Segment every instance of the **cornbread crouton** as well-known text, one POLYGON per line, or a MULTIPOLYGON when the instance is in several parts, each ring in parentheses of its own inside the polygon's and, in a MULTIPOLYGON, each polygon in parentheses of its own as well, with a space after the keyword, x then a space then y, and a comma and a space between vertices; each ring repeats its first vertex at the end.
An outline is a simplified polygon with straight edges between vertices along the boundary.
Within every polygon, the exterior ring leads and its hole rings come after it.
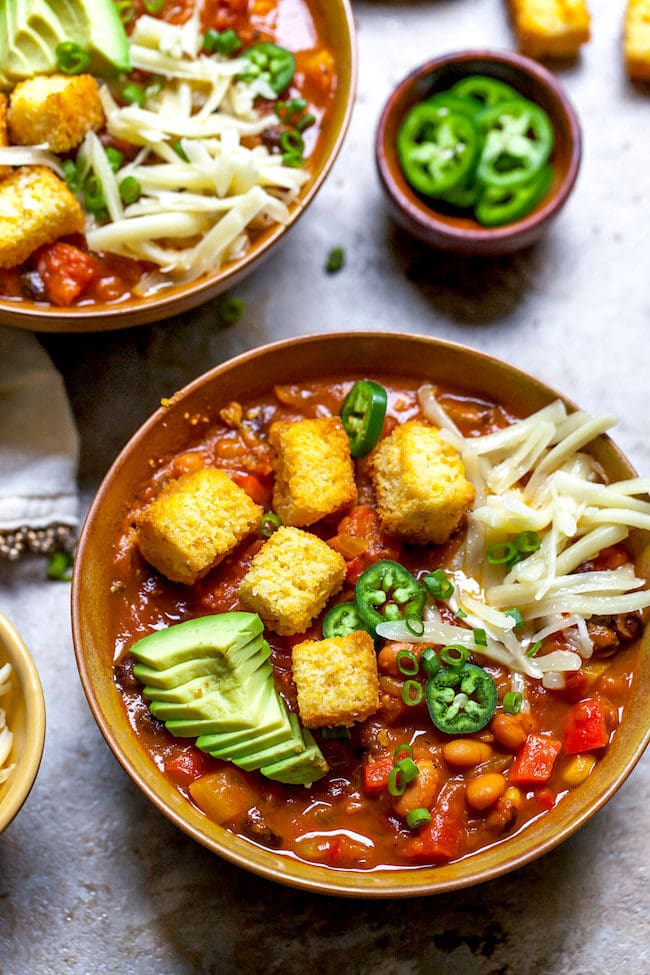
POLYGON ((590 39, 590 16, 585 0, 509 0, 513 24, 520 52, 534 58, 566 58, 575 57, 579 51, 580 46, 590 39))
POLYGON ((191 584, 203 576, 237 546, 242 539, 256 528, 260 519, 260 509, 249 497, 224 471, 213 468, 204 468, 169 482, 137 520, 136 527, 138 545, 144 558, 161 573, 172 581, 191 584))
POLYGON ((46 143, 53 152, 65 152, 79 145, 88 131, 100 129, 104 121, 104 114, 99 97, 98 84, 94 77, 88 74, 71 76, 60 74, 36 76, 19 83, 11 94, 9 112, 9 129, 12 142, 19 145, 33 145, 46 143))
POLYGON ((298 527, 307 526, 356 502, 357 493, 348 438, 339 417, 324 417, 293 422, 276 422, 270 427, 269 440, 275 451, 275 482, 273 496, 274 509, 285 524, 298 527))
POLYGON ((83 231, 85 224, 82 208, 63 182, 49 168, 42 166, 22 166, 0 182, 0 268, 11 268, 20 265, 39 247, 69 234, 83 231))
POLYGON ((436 429, 418 421, 408 421, 395 429, 378 447, 371 462, 371 473, 376 495, 378 512, 384 531, 418 544, 445 542, 458 526, 464 513, 474 500, 475 492, 471 483, 467 481, 460 457, 456 450, 440 438, 436 429))
POLYGON ((650 83, 650 0, 628 0, 625 18, 624 35, 624 52, 627 72, 631 79, 650 83))
POLYGON ((294 527, 283 526, 276 531, 258 552, 240 586, 239 595, 242 602, 251 610, 257 612, 269 628, 282 635, 291 635, 304 632, 312 621, 321 611, 330 597, 341 588, 345 577, 346 567, 343 557, 314 535, 294 527))
POLYGON ((293 679, 296 685, 298 706, 302 723, 308 728, 343 726, 350 726, 365 719, 377 711, 379 704, 379 691, 377 659, 372 638, 367 632, 357 631, 344 636, 317 641, 306 641, 296 645, 292 652, 293 679))
MULTIPOLYGON (((4 147, 8 146, 8 127, 7 120, 8 102, 6 96, 0 92, 0 147, 4 147)), ((12 171, 11 167, 7 166, 0 166, 0 181, 8 176, 12 171)))

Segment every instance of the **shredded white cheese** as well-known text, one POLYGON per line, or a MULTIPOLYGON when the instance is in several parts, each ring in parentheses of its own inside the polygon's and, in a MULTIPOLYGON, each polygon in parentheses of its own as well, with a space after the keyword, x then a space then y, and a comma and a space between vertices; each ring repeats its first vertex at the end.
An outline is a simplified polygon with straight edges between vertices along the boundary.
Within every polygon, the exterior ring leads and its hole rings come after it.
MULTIPOLYGON (((7 726, 5 710, 0 707, 0 784, 4 783, 11 775, 15 767, 15 763, 7 765, 7 761, 11 753, 13 745, 13 735, 7 726)), ((12 669, 10 663, 5 663, 0 669, 0 698, 11 689, 11 679, 12 669)))
POLYGON ((593 650, 586 623, 591 617, 630 613, 650 607, 650 591, 630 563, 611 570, 574 571, 607 547, 625 540, 632 528, 650 529, 650 502, 637 496, 650 493, 650 478, 604 484, 597 461, 581 451, 584 446, 613 426, 617 419, 610 415, 593 418, 581 410, 569 415, 560 400, 502 430, 481 437, 464 438, 453 422, 448 421, 431 385, 419 390, 419 401, 425 417, 443 430, 441 435, 456 447, 478 495, 469 514, 465 546, 448 574, 455 588, 447 604, 473 629, 442 624, 438 614, 426 614, 423 632, 415 635, 405 622, 383 623, 376 630, 385 639, 435 643, 458 643, 518 673, 541 679, 545 686, 562 686, 562 673, 578 669, 593 650), (510 567, 490 564, 485 554, 488 547, 527 531, 538 533, 542 545, 510 567), (537 657, 537 643, 558 632, 573 650, 558 650, 537 657), (517 626, 507 609, 517 609, 524 623, 517 626))

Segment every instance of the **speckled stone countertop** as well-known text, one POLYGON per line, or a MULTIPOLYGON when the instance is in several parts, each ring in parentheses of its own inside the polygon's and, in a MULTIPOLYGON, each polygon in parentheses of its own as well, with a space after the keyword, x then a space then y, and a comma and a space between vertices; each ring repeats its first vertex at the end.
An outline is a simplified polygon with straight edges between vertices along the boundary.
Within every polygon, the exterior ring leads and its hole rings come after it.
MULTIPOLYGON (((86 705, 72 653, 67 586, 45 582, 43 560, 29 556, 14 564, 0 564, 0 608, 19 628, 40 669, 48 711, 46 747, 39 778, 23 810, 0 839, 0 975, 160 975, 280 973, 407 975, 441 971, 451 975, 644 975, 649 971, 650 851, 647 806, 650 789, 650 755, 646 755, 617 795, 573 838, 531 865, 494 882, 451 895, 405 901, 342 901, 277 886, 233 867, 188 839, 147 802, 109 752, 86 705)), ((238 324, 223 330, 211 305, 157 326, 89 336, 42 335, 42 342, 64 375, 82 439, 80 482, 84 507, 122 444, 165 396, 231 355, 276 338, 342 328, 404 329, 467 343, 531 371, 591 411, 614 410, 621 418, 615 437, 640 472, 650 474, 648 366, 650 154, 650 92, 629 85, 622 69, 621 40, 624 0, 592 0, 593 38, 578 63, 554 69, 574 101, 584 126, 585 158, 575 193, 546 238, 532 250, 483 265, 426 251, 393 227, 384 207, 373 162, 373 134, 382 103, 401 76, 433 55, 472 46, 513 47, 504 0, 356 1, 360 63, 358 99, 346 144, 325 187, 280 250, 238 289, 247 306, 238 324), (346 248, 347 264, 337 276, 323 273, 325 255, 336 244, 346 248)))

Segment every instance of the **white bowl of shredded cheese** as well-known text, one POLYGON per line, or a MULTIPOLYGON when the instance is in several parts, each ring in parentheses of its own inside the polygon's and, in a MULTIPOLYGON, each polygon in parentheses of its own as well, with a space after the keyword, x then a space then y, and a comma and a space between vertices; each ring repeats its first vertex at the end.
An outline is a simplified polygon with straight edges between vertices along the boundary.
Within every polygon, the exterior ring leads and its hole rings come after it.
POLYGON ((10 823, 19 811, 27 797, 36 778, 42 757, 45 732, 45 704, 38 672, 29 651, 15 628, 4 616, 0 613, 0 833, 10 823))

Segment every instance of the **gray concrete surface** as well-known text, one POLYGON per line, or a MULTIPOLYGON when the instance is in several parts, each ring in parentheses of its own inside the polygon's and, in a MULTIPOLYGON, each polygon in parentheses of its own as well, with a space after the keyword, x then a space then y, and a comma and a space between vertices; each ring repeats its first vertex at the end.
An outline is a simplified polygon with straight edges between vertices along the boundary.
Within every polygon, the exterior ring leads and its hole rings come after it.
MULTIPOLYGON (((440 972, 450 975, 643 975, 650 971, 648 936, 650 834, 647 827, 650 757, 646 755, 622 789, 592 821, 561 847, 515 874, 453 895, 398 902, 339 901, 278 887, 232 867, 189 840, 148 804, 108 751, 91 717, 78 678, 72 654, 67 586, 44 582, 44 561, 32 556, 15 565, 0 565, 0 608, 18 625, 40 668, 48 707, 47 739, 41 774, 21 814, 0 839, 0 975, 166 975, 276 973, 411 975, 440 972)), ((650 93, 626 82, 620 57, 624 0, 591 0, 594 36, 578 63, 554 69, 574 100, 585 129, 585 162, 573 197, 545 240, 528 252, 485 264, 455 260, 424 250, 393 227, 384 208, 373 165, 373 133, 381 105, 396 81, 431 55, 475 45, 513 47, 504 0, 368 0, 354 3, 359 29, 360 73, 358 99, 347 142, 327 185, 278 253, 238 289, 247 309, 235 327, 221 328, 212 305, 156 326, 94 336, 42 336, 43 343, 65 376, 82 438, 80 482, 85 505, 117 451, 162 397, 230 355, 275 338, 341 328, 405 329, 467 343, 528 369, 593 411, 612 410, 621 416, 616 438, 642 474, 650 473, 648 366, 650 151, 650 93), (322 272, 326 254, 336 244, 346 248, 347 266, 334 277, 322 272)))

